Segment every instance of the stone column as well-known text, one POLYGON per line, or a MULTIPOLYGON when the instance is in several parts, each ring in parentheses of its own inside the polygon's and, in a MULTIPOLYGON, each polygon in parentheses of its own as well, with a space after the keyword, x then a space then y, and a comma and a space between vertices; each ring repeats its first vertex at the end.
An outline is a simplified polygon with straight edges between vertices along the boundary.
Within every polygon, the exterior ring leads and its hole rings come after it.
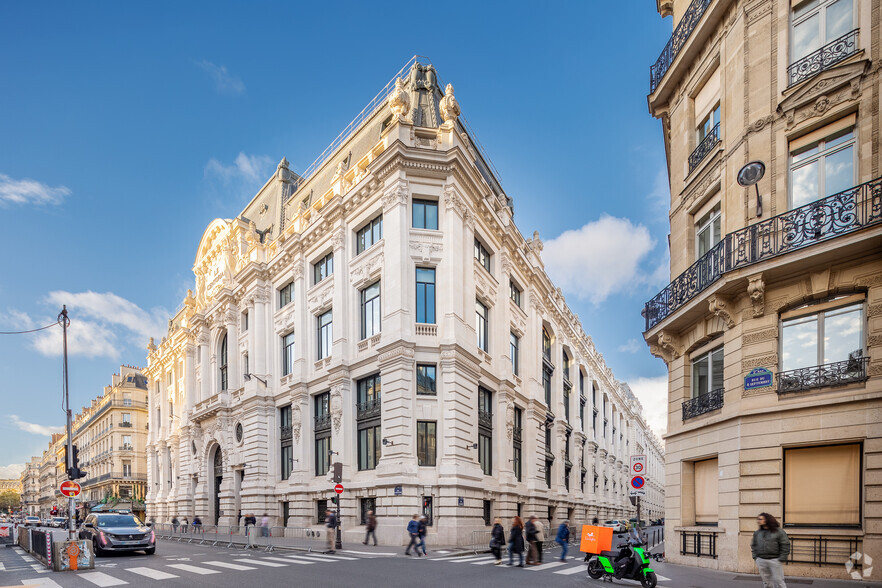
POLYGON ((209 335, 207 327, 202 327, 198 340, 199 345, 198 352, 200 355, 200 372, 199 395, 195 402, 199 403, 211 396, 211 377, 212 373, 209 350, 209 335))
POLYGON ((238 307, 230 301, 228 309, 224 316, 224 321, 227 332, 227 362, 228 390, 234 390, 240 388, 243 382, 239 369, 238 316, 238 307))
POLYGON ((188 410, 192 409, 196 402, 196 397, 198 393, 196 382, 195 369, 195 359, 197 349, 190 338, 184 349, 185 357, 184 393, 185 397, 185 405, 188 410))
MULTIPOLYGON (((376 472, 378 477, 400 476, 405 477, 417 475, 414 395, 415 391, 414 376, 415 364, 413 347, 400 343, 396 345, 382 350, 379 365, 382 375, 382 398, 381 435, 391 443, 381 447, 382 454, 376 472)), ((442 442, 440 429, 437 438, 439 454, 442 442)))
POLYGON ((269 289, 264 287, 258 287, 253 298, 253 312, 249 313, 251 336, 249 359, 252 372, 264 376, 269 372, 267 363, 268 349, 268 339, 267 332, 272 333, 271 319, 267 315, 267 308, 271 300, 269 289))
MULTIPOLYGON (((413 332, 415 317, 415 300, 407 300, 411 288, 404 282, 410 274, 410 259, 408 254, 409 228, 407 203, 409 198, 409 185, 402 172, 397 177, 387 179, 383 197, 383 258, 380 265, 384 268, 382 277, 381 294, 382 332, 401 333, 402 338, 409 339, 413 332), (406 311, 413 305, 413 314, 406 311)), ((352 324, 357 324, 360 318, 356 318, 352 324)))
POLYGON ((342 226, 338 226, 335 230, 333 238, 334 268, 332 302, 333 315, 331 361, 336 365, 342 363, 347 355, 348 343, 351 337, 358 341, 359 323, 357 316, 350 319, 349 301, 351 296, 349 285, 349 273, 345 242, 346 229, 342 226))

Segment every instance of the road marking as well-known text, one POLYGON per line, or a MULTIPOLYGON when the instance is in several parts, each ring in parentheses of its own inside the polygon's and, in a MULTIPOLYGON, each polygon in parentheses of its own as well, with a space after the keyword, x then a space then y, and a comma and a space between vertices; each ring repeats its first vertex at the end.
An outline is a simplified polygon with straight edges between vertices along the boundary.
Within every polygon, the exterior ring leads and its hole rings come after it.
POLYGON ((341 556, 336 555, 316 554, 311 554, 310 552, 309 557, 327 561, 344 560, 356 560, 360 558, 341 556))
POLYGON ((6 571, 6 569, 5 565, 1 562, 0 563, 0 571, 6 571))
POLYGON ((541 564, 538 566, 532 566, 528 568, 531 571, 538 571, 542 570, 542 571, 560 566, 565 565, 565 562, 561 562, 552 562, 541 564))
POLYGON ((570 575, 578 573, 583 572, 587 573, 587 566, 580 565, 575 567, 570 568, 553 572, 555 574, 566 575, 570 575))
POLYGON ((219 571, 185 564, 171 564, 167 566, 169 567, 202 575, 215 574, 220 573, 219 571))
POLYGON ((289 563, 303 564, 304 565, 319 563, 324 563, 324 560, 321 562, 303 557, 297 556, 286 556, 283 558, 265 558, 268 559, 272 559, 278 561, 286 561, 289 563))
POLYGON ((135 567, 133 568, 126 568, 126 571, 132 572, 155 580, 169 579, 178 578, 179 576, 167 573, 160 570, 144 567, 135 567))
POLYGON ((101 572, 93 572, 91 573, 87 573, 79 574, 78 577, 82 578, 100 587, 116 586, 128 584, 128 582, 118 579, 101 572))
POLYGON ((485 565, 497 562, 495 558, 491 558, 488 560, 482 560, 470 562, 468 562, 474 565, 485 565))
POLYGON ((219 567, 226 568, 234 570, 242 571, 247 570, 254 570, 258 568, 242 565, 219 561, 205 561, 201 564, 208 565, 213 565, 219 567))
MULTIPOLYGON (((362 555, 377 556, 393 556, 398 554, 395 552, 365 552, 349 550, 347 548, 346 553, 362 555)), ((443 551, 439 551, 436 553, 447 553, 449 552, 443 551)))
POLYGON ((286 567, 286 564, 272 562, 268 561, 264 561, 261 559, 251 559, 253 560, 245 559, 237 559, 233 561, 237 561, 241 563, 256 564, 261 565, 269 567, 286 567))
POLYGON ((49 578, 38 578, 27 580, 22 580, 22 584, 25 586, 38 586, 42 588, 62 588, 61 586, 49 578))
POLYGON ((463 558, 450 558, 445 560, 454 563, 466 563, 464 562, 472 563, 485 560, 493 560, 493 557, 481 556, 476 557, 474 556, 463 558))

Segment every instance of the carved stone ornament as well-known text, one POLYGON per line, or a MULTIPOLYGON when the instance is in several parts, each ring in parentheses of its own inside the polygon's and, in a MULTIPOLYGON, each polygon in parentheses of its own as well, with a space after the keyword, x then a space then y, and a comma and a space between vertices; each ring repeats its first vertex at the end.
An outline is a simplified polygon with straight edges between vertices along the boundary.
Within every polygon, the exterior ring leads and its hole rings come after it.
POLYGON ((514 422, 514 402, 510 400, 506 403, 506 423, 507 437, 510 442, 513 438, 514 422))
POLYGON ((731 329, 735 325, 735 321, 732 315, 731 308, 731 301, 728 300, 718 295, 713 295, 708 299, 709 307, 709 311, 711 312, 724 321, 727 327, 731 329))
POLYGON ((758 274, 749 278, 749 283, 747 288, 747 292, 751 300, 753 308, 753 317, 761 317, 764 313, 764 292, 765 286, 762 274, 758 274))
POLYGON ((680 350, 680 343, 678 338, 663 331, 658 334, 656 345, 650 345, 650 351, 652 355, 662 358, 666 363, 670 363, 674 359, 678 358, 683 354, 680 350))
POLYGON ((819 73, 810 82, 799 88, 780 103, 777 109, 785 118, 788 130, 810 119, 821 117, 830 110, 843 103, 857 100, 861 94, 861 82, 869 64, 868 60, 860 60, 819 73))
POLYGON ((408 186, 406 180, 399 180, 397 183, 391 186, 384 192, 383 199, 383 206, 385 212, 399 205, 406 205, 408 196, 408 186))
POLYGON ((442 241, 424 241, 412 240, 409 245, 411 253, 411 257, 421 262, 426 263, 433 261, 440 262, 442 258, 443 245, 442 241))
POLYGON ((526 247, 529 252, 534 252, 537 256, 543 251, 544 245, 542 241, 539 236, 539 231, 534 231, 532 239, 526 239, 526 247))
POLYGON ((300 439, 301 431, 302 417, 301 408, 299 404, 295 404, 292 408, 291 422, 292 424, 292 434, 294 438, 295 442, 299 443, 300 439))
POLYGON ((330 407, 333 426, 335 432, 339 433, 342 420, 342 410, 343 402, 342 398, 341 387, 337 386, 332 390, 330 403, 330 407))
POLYGON ((402 78, 398 78, 395 83, 395 87, 388 96, 388 104, 393 115, 399 122, 407 122, 407 117, 410 110, 410 94, 404 87, 405 82, 402 78))
POLYGON ((445 91, 445 95, 441 100, 439 106, 439 110, 443 120, 445 121, 445 124, 451 127, 455 124, 460 113, 460 107, 454 95, 454 89, 452 84, 447 84, 445 91))

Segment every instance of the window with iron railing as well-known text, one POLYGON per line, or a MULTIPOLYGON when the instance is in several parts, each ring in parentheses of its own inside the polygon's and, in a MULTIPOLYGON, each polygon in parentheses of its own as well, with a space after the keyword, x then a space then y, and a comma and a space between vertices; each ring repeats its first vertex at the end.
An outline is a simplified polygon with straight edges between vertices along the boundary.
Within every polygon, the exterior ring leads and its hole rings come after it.
POLYGON ((805 80, 843 60, 858 50, 857 35, 857 14, 855 0, 809 0, 795 5, 792 11, 790 46, 791 64, 788 70, 789 85, 793 85, 805 80))

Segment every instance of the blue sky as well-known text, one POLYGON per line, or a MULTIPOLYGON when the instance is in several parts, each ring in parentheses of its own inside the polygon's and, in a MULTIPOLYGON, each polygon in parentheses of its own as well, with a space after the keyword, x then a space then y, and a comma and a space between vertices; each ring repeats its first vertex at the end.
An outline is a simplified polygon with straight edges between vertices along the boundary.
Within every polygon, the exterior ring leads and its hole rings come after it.
MULTIPOLYGON (((420 3, 157 2, 153 3, 3 3, 0 7, 0 241, 0 332, 50 324, 66 303, 76 326, 70 367, 72 404, 78 408, 100 393, 120 364, 145 365, 147 337, 163 335, 166 321, 193 282, 192 264, 202 231, 213 218, 236 216, 285 155, 294 170, 303 170, 413 54, 429 56, 444 81, 453 83, 463 111, 498 169, 506 192, 515 199, 515 219, 525 236, 540 231, 548 270, 619 378, 630 382, 655 423, 663 425, 665 367, 642 344, 641 305, 667 282, 667 181, 660 123, 647 113, 648 69, 671 34, 671 21, 660 18, 652 1, 635 2, 446 2, 437 10, 420 3)), ((52 329, 32 336, 0 336, 0 478, 45 448, 51 428, 63 425, 59 332, 52 329)))

